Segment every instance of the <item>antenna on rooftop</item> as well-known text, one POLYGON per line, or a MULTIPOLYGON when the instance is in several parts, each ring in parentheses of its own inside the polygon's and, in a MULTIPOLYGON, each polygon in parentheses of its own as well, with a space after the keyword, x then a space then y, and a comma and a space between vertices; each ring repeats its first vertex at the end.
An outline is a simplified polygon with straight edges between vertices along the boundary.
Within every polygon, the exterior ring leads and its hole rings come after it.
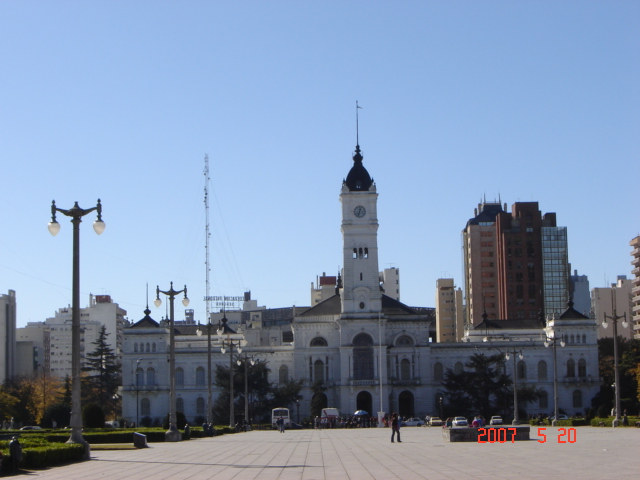
POLYGON ((356 101, 356 128, 357 140, 356 144, 359 145, 359 114, 358 110, 363 108, 358 105, 358 101, 356 101))
POLYGON ((205 166, 204 170, 205 184, 204 193, 205 215, 205 248, 206 282, 205 300, 206 322, 210 322, 211 299, 210 294, 210 260, 209 256, 210 246, 209 215, 209 200, 208 187, 210 179, 209 174, 209 164, 208 155, 205 154, 205 166))

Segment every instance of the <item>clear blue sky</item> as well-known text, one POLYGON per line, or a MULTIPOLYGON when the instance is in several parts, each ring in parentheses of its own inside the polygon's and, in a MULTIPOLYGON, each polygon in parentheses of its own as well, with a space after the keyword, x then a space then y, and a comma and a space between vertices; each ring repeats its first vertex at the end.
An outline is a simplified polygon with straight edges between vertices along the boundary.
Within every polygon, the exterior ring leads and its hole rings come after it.
MULTIPOLYGON (((570 263, 596 287, 631 271, 629 241, 640 232, 638 208, 640 136, 640 2, 634 1, 215 1, 4 1, 0 2, 0 156, 2 164, 0 259, 0 292, 17 291, 19 326, 46 318, 71 303, 71 224, 60 216, 61 233, 53 239, 47 231, 51 200, 68 209, 77 201, 86 209, 102 198, 106 231, 99 238, 92 229, 93 214, 81 226, 81 305, 87 306, 89 293, 111 295, 135 321, 143 316, 146 286, 187 285, 197 320, 204 321, 205 266, 204 155, 209 154, 211 173, 211 294, 241 295, 248 288, 262 306, 309 305, 309 286, 322 271, 334 275, 342 264, 339 192, 356 143, 355 100, 360 101, 360 141, 366 166, 379 187, 379 267, 397 266, 401 274, 401 300, 410 305, 433 306, 436 279, 451 276, 461 285, 461 230, 483 196, 505 202, 538 201, 542 212, 557 212, 558 224, 568 227, 570 263)), ((154 319, 166 313, 151 306, 154 319)))

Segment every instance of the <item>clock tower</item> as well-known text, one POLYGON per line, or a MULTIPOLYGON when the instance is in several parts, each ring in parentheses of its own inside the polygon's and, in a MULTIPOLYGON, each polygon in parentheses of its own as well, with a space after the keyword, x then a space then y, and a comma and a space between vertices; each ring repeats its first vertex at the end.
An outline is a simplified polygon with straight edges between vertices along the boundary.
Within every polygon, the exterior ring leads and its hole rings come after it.
POLYGON ((342 207, 343 263, 342 285, 340 291, 342 315, 353 318, 368 318, 381 311, 381 301, 382 295, 379 278, 377 236, 378 225, 377 212, 377 193, 375 184, 362 163, 363 157, 358 144, 353 159, 354 163, 342 185, 340 200, 342 207))

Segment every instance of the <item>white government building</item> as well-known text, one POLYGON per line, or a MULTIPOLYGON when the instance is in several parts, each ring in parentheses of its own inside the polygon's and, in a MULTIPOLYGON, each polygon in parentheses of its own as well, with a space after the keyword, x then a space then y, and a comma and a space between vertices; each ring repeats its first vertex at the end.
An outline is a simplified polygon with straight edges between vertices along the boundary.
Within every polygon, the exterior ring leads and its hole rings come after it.
MULTIPOLYGON (((283 382, 289 379, 304 379, 299 409, 301 419, 309 415, 313 382, 324 380, 327 406, 336 407, 343 413, 351 414, 357 410, 399 412, 403 417, 440 415, 439 402, 444 393, 442 382, 448 369, 459 372, 472 354, 523 350, 523 359, 505 364, 510 376, 517 367, 518 385, 527 384, 541 388, 547 393, 536 403, 523 406, 529 414, 553 413, 553 348, 545 348, 546 335, 564 338, 566 346, 557 345, 557 364, 559 407, 568 413, 585 412, 599 388, 596 322, 571 308, 548 319, 508 320, 485 320, 456 342, 438 343, 429 333, 435 318, 433 309, 409 307, 398 301, 398 288, 383 278, 378 265, 377 230, 377 188, 363 164, 360 149, 357 145, 353 165, 342 185, 340 199, 342 207, 343 269, 335 282, 320 282, 319 290, 312 289, 312 308, 264 309, 248 298, 243 312, 225 312, 236 333, 231 338, 247 340, 243 351, 269 363, 271 382, 283 382)), ((169 413, 169 329, 165 322, 159 324, 149 317, 148 308, 143 319, 124 330, 123 355, 123 417, 131 423, 146 416, 159 421, 169 413)), ((177 411, 182 411, 191 423, 198 417, 206 417, 207 389, 207 335, 197 336, 194 322, 175 324, 177 411)), ((222 354, 215 329, 212 336, 212 364, 229 365, 229 353, 222 354)), ((398 282, 398 271, 385 273, 398 282)), ((212 320, 216 325, 221 314, 212 314, 212 320)), ((219 394, 214 385, 213 398, 219 394)))

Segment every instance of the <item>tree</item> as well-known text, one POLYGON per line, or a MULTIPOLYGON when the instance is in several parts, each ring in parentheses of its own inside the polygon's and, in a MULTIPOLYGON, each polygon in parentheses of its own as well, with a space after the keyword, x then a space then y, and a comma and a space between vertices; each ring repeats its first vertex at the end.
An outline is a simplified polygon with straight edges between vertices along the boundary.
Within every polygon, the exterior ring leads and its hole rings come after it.
POLYGON ((120 382, 120 366, 117 362, 117 358, 113 350, 107 341, 108 334, 106 328, 103 324, 100 330, 99 335, 96 341, 91 344, 96 346, 94 351, 86 354, 85 359, 85 364, 82 368, 83 372, 87 372, 89 389, 88 400, 93 401, 102 406, 107 413, 115 413, 118 407, 118 401, 116 395, 120 382))
POLYGON ((7 379, 3 386, 4 392, 15 399, 9 410, 9 418, 13 417, 14 421, 18 424, 27 425, 35 425, 39 409, 38 396, 36 392, 36 383, 34 379, 24 377, 20 378, 7 379))
POLYGON ((105 415, 103 410, 99 404, 94 403, 90 403, 85 405, 82 411, 83 425, 88 428, 103 428, 105 425, 105 415))
MULTIPOLYGON (((249 411, 253 421, 259 421, 267 417, 270 410, 270 396, 272 392, 272 387, 268 380, 269 369, 266 361, 257 360, 253 366, 249 365, 248 389, 249 393, 249 411)), ((215 401, 212 407, 215 423, 226 424, 229 420, 230 395, 229 366, 216 365, 214 382, 222 391, 215 401)), ((234 415, 244 416, 244 397, 245 393, 244 380, 244 365, 248 362, 244 362, 238 367, 234 367, 234 415)))
MULTIPOLYGON (((447 402, 446 404, 447 412, 452 415, 472 415, 479 414, 486 418, 488 418, 498 412, 505 416, 509 414, 509 410, 514 404, 508 400, 513 397, 512 379, 505 371, 504 354, 487 355, 478 352, 470 357, 463 371, 457 374, 451 370, 447 370, 443 384, 446 391, 447 402)), ((540 390, 526 386, 520 386, 518 392, 519 413, 523 405, 538 399, 540 395, 540 390)))
MULTIPOLYGON (((629 339, 619 336, 618 343, 621 407, 637 413, 640 406, 640 384, 638 377, 638 371, 640 371, 640 339, 629 339)), ((604 406, 610 411, 615 402, 615 394, 613 386, 615 382, 614 338, 603 338, 598 340, 599 368, 600 377, 604 380, 599 392, 591 400, 592 407, 597 408, 604 406)))
MULTIPOLYGON (((234 367, 233 383, 234 387, 234 413, 236 417, 243 417, 245 400, 248 400, 250 421, 255 422, 269 422, 272 409, 278 407, 289 407, 300 397, 299 393, 303 384, 303 380, 291 380, 281 385, 271 384, 268 380, 269 369, 265 360, 257 360, 253 366, 248 362, 242 362, 238 367, 234 367), (248 373, 248 399, 245 399, 245 366, 248 373)), ((213 414, 215 423, 222 424, 229 422, 230 393, 229 366, 216 365, 214 384, 221 390, 212 407, 213 414)))

